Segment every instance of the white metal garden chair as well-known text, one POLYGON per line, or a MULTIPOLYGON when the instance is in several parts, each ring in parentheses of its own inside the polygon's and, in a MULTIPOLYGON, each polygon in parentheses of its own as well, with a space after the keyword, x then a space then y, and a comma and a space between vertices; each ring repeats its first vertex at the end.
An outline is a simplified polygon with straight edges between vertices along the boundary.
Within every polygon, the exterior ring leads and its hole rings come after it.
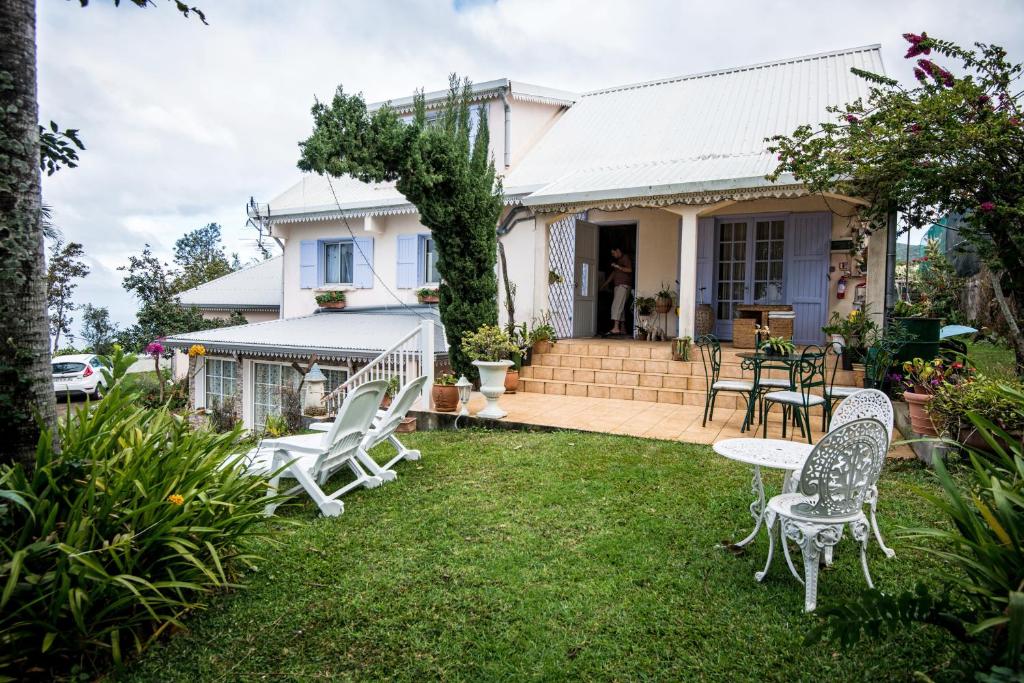
MULTIPOLYGON (((400 389, 387 410, 378 410, 371 428, 364 439, 359 457, 361 462, 370 473, 380 477, 385 482, 394 479, 396 475, 391 468, 401 460, 418 460, 421 456, 421 451, 407 448, 395 435, 398 428, 422 392, 423 387, 427 380, 427 376, 421 376, 412 380, 400 389), (398 453, 383 465, 379 465, 369 454, 370 449, 385 441, 389 441, 398 453)), ((311 425, 312 429, 323 431, 329 430, 334 422, 324 422, 311 425)))
POLYGON ((777 495, 768 501, 766 518, 770 545, 765 569, 754 575, 761 582, 770 570, 775 550, 775 527, 777 522, 786 560, 791 572, 805 584, 805 611, 815 610, 820 555, 827 549, 833 547, 840 541, 845 527, 849 525, 854 539, 859 542, 862 569, 869 587, 874 587, 868 568, 866 553, 870 524, 863 510, 868 493, 875 484, 887 449, 888 435, 884 424, 872 418, 854 420, 839 427, 825 435, 805 460, 800 476, 797 492, 777 495), (800 579, 788 551, 788 539, 800 544, 804 564, 804 578, 800 579))
POLYGON ((835 402, 849 397, 863 390, 863 387, 840 385, 835 384, 836 375, 842 366, 845 347, 841 342, 833 341, 827 344, 825 348, 826 358, 826 366, 831 365, 831 368, 826 367, 826 372, 829 372, 829 378, 824 387, 823 394, 826 399, 823 414, 823 429, 828 429, 831 423, 835 402), (829 353, 834 356, 834 360, 828 360, 829 353))
MULTIPOLYGON (((310 434, 263 441, 257 448, 251 451, 243 462, 248 473, 270 475, 268 496, 277 496, 280 478, 294 478, 299 484, 288 491, 289 495, 302 489, 311 497, 325 516, 330 517, 341 515, 345 507, 338 497, 358 486, 372 488, 381 485, 381 477, 368 473, 360 464, 360 459, 369 459, 361 449, 387 387, 387 381, 377 380, 361 384, 346 397, 330 430, 323 434, 310 434), (348 467, 355 476, 354 480, 334 492, 326 493, 321 488, 331 476, 344 467, 348 467)), ((276 507, 276 503, 267 505, 264 513, 272 515, 276 507)))

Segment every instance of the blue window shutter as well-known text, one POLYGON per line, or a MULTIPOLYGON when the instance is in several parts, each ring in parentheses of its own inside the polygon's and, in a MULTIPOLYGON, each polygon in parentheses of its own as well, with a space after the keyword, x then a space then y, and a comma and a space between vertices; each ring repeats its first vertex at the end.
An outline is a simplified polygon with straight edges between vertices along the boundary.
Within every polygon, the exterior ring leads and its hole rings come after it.
POLYGON ((300 243, 300 288, 307 289, 318 286, 318 254, 319 252, 317 240, 302 240, 300 243))
POLYGON ((821 344, 824 336, 820 328, 826 323, 829 305, 829 276, 832 217, 831 213, 792 213, 787 221, 785 241, 785 293, 787 302, 791 303, 796 314, 794 325, 794 342, 798 344, 821 344))
POLYGON ((419 235, 397 235, 397 275, 396 280, 398 288, 407 289, 415 287, 419 281, 417 274, 417 244, 419 240, 419 235))
POLYGON ((358 237, 354 239, 355 247, 353 255, 353 286, 360 288, 373 288, 373 239, 366 237, 358 237))

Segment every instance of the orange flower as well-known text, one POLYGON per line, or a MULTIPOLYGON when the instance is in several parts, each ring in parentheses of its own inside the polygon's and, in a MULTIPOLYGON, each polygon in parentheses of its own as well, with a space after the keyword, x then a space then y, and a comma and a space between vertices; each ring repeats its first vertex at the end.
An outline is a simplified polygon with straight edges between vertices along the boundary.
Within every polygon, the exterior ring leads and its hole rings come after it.
POLYGON ((184 497, 179 494, 170 494, 167 500, 172 504, 178 506, 183 505, 184 501, 184 497))

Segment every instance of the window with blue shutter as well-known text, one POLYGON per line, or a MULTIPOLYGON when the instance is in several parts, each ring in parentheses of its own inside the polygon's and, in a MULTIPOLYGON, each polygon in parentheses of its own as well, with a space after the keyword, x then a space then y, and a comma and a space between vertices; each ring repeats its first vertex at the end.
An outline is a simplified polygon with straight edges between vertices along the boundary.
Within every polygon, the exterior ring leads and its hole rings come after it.
POLYGON ((416 287, 420 280, 418 276, 418 246, 420 242, 420 235, 411 234, 397 236, 397 264, 396 283, 398 288, 409 289, 416 287))
POLYGON ((419 235, 418 254, 418 281, 420 285, 425 285, 440 284, 441 278, 436 268, 437 258, 437 254, 433 238, 429 235, 419 235))

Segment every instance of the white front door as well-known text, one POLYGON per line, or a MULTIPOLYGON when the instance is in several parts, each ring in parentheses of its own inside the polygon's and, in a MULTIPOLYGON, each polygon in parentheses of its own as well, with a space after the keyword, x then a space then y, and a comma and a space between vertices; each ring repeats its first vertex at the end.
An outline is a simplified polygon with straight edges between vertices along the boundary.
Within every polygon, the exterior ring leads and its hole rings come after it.
POLYGON ((597 303, 596 290, 600 283, 597 282, 598 238, 599 230, 597 225, 586 221, 576 220, 573 310, 573 337, 578 338, 592 337, 596 335, 597 311, 597 303))

